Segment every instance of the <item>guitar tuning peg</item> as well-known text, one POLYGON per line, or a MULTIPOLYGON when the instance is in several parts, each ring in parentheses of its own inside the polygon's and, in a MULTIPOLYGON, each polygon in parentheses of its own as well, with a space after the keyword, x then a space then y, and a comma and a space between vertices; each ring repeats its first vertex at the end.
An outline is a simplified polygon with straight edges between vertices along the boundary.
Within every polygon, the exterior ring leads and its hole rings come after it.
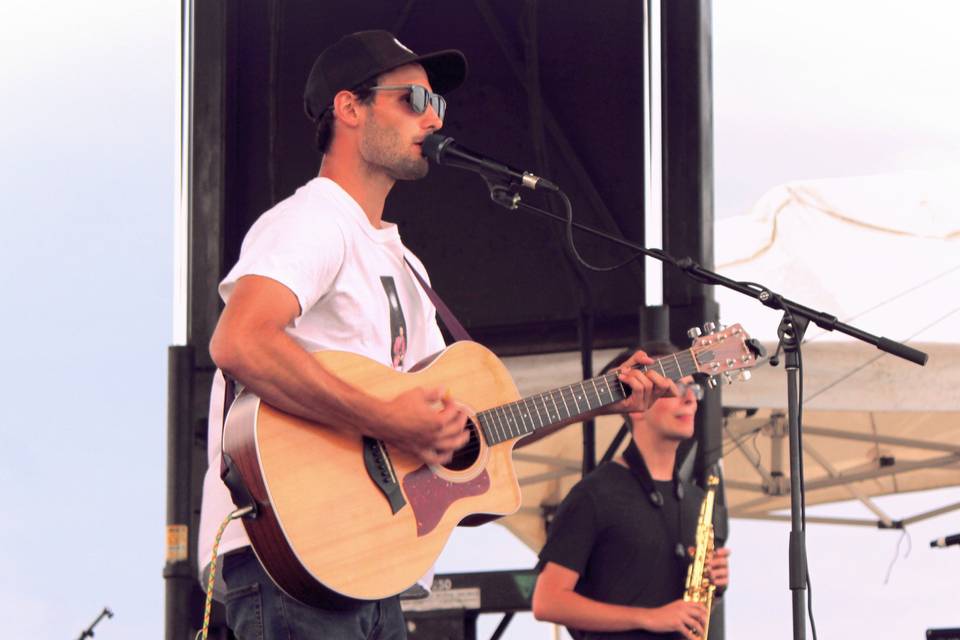
POLYGON ((717 381, 717 377, 716 376, 712 376, 708 378, 705 381, 708 388, 712 389, 716 388, 718 383, 717 381))
POLYGON ((692 339, 696 339, 702 335, 699 327, 693 327, 687 330, 687 336, 692 339))
POLYGON ((733 383, 733 377, 731 373, 732 372, 727 371, 723 373, 724 382, 729 385, 733 383))
POLYGON ((752 376, 751 372, 747 370, 741 370, 738 375, 739 380, 743 382, 749 381, 752 376))
POLYGON ((704 324, 704 332, 709 334, 714 332, 716 329, 716 323, 709 321, 704 324))

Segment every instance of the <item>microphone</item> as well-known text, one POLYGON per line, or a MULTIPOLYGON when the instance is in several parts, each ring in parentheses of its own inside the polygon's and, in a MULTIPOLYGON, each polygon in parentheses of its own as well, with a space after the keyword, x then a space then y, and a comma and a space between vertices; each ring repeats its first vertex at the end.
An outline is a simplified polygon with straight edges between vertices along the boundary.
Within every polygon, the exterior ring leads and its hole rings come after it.
POLYGON ((954 545, 960 545, 960 534, 955 534, 939 538, 930 542, 930 547, 935 548, 939 547, 942 548, 954 545))
POLYGON ((421 144, 422 155, 438 165, 444 165, 473 171, 494 179, 506 179, 511 183, 531 189, 536 189, 552 191, 559 191, 558 187, 547 180, 528 172, 522 172, 499 162, 486 158, 457 144, 452 137, 442 136, 438 134, 428 134, 421 144))

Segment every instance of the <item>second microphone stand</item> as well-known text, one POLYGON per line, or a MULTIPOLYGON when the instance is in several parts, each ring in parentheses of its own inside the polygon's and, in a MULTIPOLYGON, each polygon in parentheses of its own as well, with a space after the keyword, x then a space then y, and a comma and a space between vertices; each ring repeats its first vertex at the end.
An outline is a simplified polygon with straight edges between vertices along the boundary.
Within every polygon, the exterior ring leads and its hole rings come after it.
POLYGON ((564 202, 567 217, 524 203, 518 191, 520 185, 484 176, 493 201, 509 210, 524 209, 564 223, 567 228, 567 238, 573 255, 580 259, 573 242, 573 228, 578 229, 679 269, 692 279, 705 284, 722 286, 757 300, 765 306, 784 311, 777 335, 785 354, 787 381, 788 419, 791 480, 791 526, 789 550, 789 582, 792 598, 794 640, 804 640, 806 627, 804 605, 807 582, 807 571, 804 520, 804 510, 800 388, 799 381, 802 361, 801 344, 806 328, 811 321, 826 330, 839 331, 891 354, 922 366, 926 364, 929 355, 893 340, 869 334, 840 321, 834 316, 793 302, 763 286, 735 281, 704 268, 688 257, 678 259, 659 249, 648 249, 625 239, 573 221, 571 202, 561 190, 552 191, 564 202))

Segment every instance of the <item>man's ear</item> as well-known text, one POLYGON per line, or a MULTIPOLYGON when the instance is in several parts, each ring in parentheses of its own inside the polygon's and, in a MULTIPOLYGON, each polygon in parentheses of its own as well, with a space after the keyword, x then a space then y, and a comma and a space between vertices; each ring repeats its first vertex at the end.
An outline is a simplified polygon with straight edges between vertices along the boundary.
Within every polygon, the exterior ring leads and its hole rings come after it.
POLYGON ((344 125, 351 128, 358 126, 361 118, 360 109, 362 105, 356 95, 347 90, 342 90, 336 94, 333 102, 334 116, 338 120, 344 125))

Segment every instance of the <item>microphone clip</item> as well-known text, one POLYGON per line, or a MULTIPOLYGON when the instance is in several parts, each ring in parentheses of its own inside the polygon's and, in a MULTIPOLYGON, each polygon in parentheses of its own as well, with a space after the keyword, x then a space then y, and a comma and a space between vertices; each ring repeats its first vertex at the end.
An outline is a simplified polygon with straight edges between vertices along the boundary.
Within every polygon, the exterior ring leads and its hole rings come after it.
POLYGON ((521 200, 519 193, 508 183, 491 180, 486 174, 480 174, 488 188, 491 200, 497 204, 509 210, 516 210, 521 200))

